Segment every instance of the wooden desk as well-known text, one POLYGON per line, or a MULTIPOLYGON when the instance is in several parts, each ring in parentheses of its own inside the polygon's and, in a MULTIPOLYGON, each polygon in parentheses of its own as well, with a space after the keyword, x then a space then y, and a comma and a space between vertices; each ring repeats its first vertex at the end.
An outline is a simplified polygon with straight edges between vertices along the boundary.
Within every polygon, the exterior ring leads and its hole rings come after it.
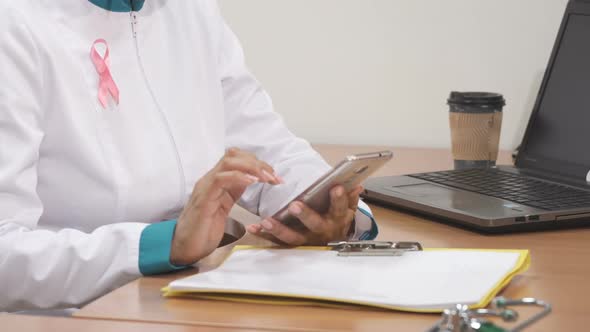
POLYGON ((46 332, 50 331, 67 332, 128 332, 159 332, 163 331, 170 332, 227 332, 231 331, 252 332, 256 330, 196 326, 192 325, 174 325, 153 323, 137 322, 128 322, 73 318, 34 316, 20 315, 0 314, 0 325, 3 331, 9 331, 46 332))
MULTIPOLYGON (((529 271, 518 277, 504 290, 503 295, 512 298, 534 296, 550 302, 554 307, 553 313, 530 331, 573 331, 589 323, 587 301, 590 296, 590 229, 580 229, 522 234, 486 236, 381 207, 371 206, 380 226, 379 239, 417 240, 427 247, 506 248, 520 248, 531 249, 532 265, 529 271)), ((212 301, 180 299, 163 299, 159 289, 178 277, 195 273, 187 270, 184 273, 141 278, 101 298, 82 309, 76 316, 83 317, 193 324, 198 325, 252 328, 262 330, 272 328, 289 331, 423 331, 437 320, 438 315, 401 313, 367 309, 343 310, 312 307, 290 307, 231 303, 212 301)), ((397 156, 376 176, 447 169, 452 167, 452 161, 449 151, 432 149, 392 149, 397 156)), ((352 147, 317 145, 317 149, 330 163, 336 163, 344 154, 373 151, 381 147, 352 147)), ((510 163, 509 153, 502 153, 498 163, 510 163)))

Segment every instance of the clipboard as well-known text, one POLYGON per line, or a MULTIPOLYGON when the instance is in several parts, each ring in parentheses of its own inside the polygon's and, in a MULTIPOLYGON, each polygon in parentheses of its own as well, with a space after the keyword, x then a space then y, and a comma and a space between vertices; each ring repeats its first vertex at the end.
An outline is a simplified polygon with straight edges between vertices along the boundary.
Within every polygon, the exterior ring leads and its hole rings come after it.
POLYGON ((236 246, 230 255, 218 268, 171 282, 163 291, 165 297, 185 297, 255 303, 339 307, 369 307, 412 312, 440 312, 457 303, 462 303, 472 308, 483 308, 519 273, 526 271, 530 264, 529 250, 452 249, 448 248, 424 248, 416 242, 365 241, 331 243, 326 247, 301 247, 291 248, 236 246))

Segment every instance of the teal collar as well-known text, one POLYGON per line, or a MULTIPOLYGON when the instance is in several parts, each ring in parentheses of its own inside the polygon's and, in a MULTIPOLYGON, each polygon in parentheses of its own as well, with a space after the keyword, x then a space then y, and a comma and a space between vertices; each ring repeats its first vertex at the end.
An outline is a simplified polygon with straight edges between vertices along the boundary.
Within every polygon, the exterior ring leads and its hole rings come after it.
POLYGON ((93 4, 106 10, 117 12, 122 12, 139 11, 143 7, 145 0, 88 0, 93 4))

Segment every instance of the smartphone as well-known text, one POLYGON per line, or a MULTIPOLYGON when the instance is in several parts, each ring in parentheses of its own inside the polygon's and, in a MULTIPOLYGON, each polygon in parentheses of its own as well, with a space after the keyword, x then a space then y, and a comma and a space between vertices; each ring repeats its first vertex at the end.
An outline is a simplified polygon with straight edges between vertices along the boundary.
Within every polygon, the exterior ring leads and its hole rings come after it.
POLYGON ((369 176, 392 158, 394 154, 390 151, 380 151, 375 152, 348 156, 334 167, 333 169, 324 175, 311 185, 294 199, 288 203, 272 216, 273 218, 294 230, 301 231, 307 230, 306 226, 296 217, 290 214, 288 211, 289 204, 294 201, 301 201, 314 210, 321 214, 328 212, 330 205, 330 190, 337 185, 342 185, 347 192, 359 185, 369 176))

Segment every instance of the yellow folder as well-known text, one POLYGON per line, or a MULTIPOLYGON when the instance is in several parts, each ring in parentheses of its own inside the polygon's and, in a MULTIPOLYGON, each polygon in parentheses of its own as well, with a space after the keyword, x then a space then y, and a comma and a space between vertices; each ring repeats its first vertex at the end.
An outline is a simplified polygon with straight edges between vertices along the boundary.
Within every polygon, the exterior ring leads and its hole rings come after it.
POLYGON ((517 274, 526 270, 530 264, 530 256, 528 250, 450 249, 428 249, 406 252, 399 256, 363 256, 343 257, 327 247, 301 247, 289 249, 265 248, 246 246, 237 246, 223 264, 214 270, 198 274, 171 282, 163 291, 165 296, 178 296, 246 302, 298 305, 341 306, 345 305, 368 306, 396 310, 416 312, 439 312, 458 303, 465 304, 473 308, 485 307, 495 296, 517 274))

